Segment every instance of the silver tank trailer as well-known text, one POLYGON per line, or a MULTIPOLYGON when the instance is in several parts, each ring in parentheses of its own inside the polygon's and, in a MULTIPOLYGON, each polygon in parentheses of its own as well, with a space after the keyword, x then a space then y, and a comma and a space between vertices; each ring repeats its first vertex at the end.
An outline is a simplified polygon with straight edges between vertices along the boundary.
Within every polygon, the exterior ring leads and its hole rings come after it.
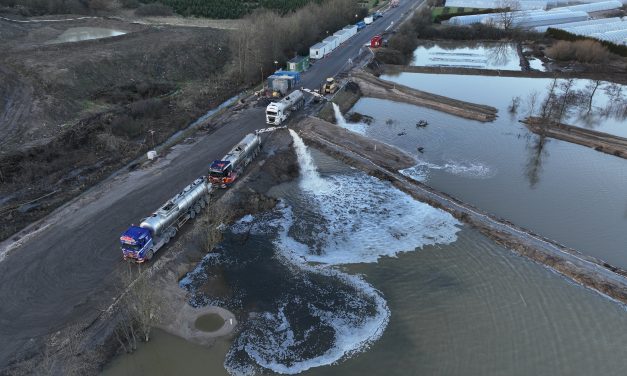
POLYGON ((246 135, 227 155, 226 154, 222 160, 231 162, 234 170, 238 168, 240 163, 252 154, 259 146, 261 142, 259 136, 253 133, 246 135))
POLYGON ((148 229, 152 232, 153 236, 161 236, 163 231, 171 226, 174 222, 200 199, 203 195, 207 195, 209 191, 209 186, 202 177, 197 179, 191 184, 185 187, 181 192, 176 195, 149 217, 144 219, 141 223, 140 227, 148 229))

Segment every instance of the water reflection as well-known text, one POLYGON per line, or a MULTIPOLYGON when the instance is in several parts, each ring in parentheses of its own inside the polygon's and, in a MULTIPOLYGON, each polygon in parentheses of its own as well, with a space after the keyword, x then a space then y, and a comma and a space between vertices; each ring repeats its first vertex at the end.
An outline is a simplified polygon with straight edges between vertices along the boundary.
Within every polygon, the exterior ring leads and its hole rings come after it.
POLYGON ((528 141, 526 147, 528 154, 525 171, 525 175, 528 180, 530 188, 535 188, 540 181, 540 177, 542 170, 542 164, 544 159, 548 156, 548 152, 545 148, 545 144, 549 141, 544 136, 532 135, 528 141))
POLYGON ((488 69, 521 70, 520 65, 520 61, 515 43, 473 43, 475 44, 439 41, 438 42, 426 41, 414 51, 411 65, 419 66, 458 67, 488 69))

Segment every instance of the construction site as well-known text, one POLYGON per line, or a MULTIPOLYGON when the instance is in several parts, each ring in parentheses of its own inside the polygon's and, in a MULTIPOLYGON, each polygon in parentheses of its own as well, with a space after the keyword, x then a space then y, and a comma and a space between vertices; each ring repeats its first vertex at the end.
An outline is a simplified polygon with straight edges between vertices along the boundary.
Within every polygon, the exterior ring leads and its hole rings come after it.
MULTIPOLYGON (((0 62, 3 133, 0 156, 0 204, 2 227, 0 250, 4 324, 0 331, 11 343, 0 355, 2 373, 119 374, 126 372, 197 372, 202 369, 221 374, 326 373, 357 374, 361 366, 375 367, 382 359, 381 340, 410 361, 413 352, 398 344, 415 311, 425 315, 423 330, 407 334, 418 344, 433 317, 421 307, 438 306, 451 321, 468 328, 490 316, 509 331, 524 316, 563 321, 553 328, 539 323, 531 334, 554 346, 558 333, 571 333, 573 346, 583 346, 590 333, 578 333, 569 326, 592 327, 595 319, 569 317, 540 292, 542 286, 560 302, 566 301, 609 316, 603 321, 619 328, 627 298, 627 261, 619 250, 621 221, 608 228, 591 227, 620 214, 593 200, 581 200, 581 213, 567 203, 596 188, 595 182, 621 181, 627 135, 623 129, 625 110, 623 59, 613 58, 611 71, 595 71, 595 66, 582 64, 573 69, 532 70, 521 43, 515 47, 514 70, 488 69, 490 57, 454 47, 425 53, 432 66, 394 63, 401 53, 394 41, 408 31, 398 27, 423 5, 416 1, 390 2, 363 20, 338 30, 310 47, 310 55, 295 57, 269 75, 261 70, 261 86, 232 85, 227 68, 233 53, 227 30, 208 27, 156 26, 107 18, 65 20, 53 23, 0 22, 1 46, 8 52, 0 62), (188 354, 158 370, 136 369, 125 353, 136 353, 142 368, 153 362, 145 349, 152 341, 168 350, 183 346, 188 354), (78 43, 56 42, 70 26, 116 30, 120 33, 78 43), (413 267, 404 271, 407 282, 386 281, 376 268, 402 268, 403 262, 413 267), (573 170, 562 171, 567 160, 581 162, 585 184, 573 170), (477 316, 466 321, 459 316, 460 307, 475 304, 477 316), (477 276, 448 267, 462 264, 475 265, 477 276), (580 221, 548 225, 560 216, 580 221), (414 296, 411 307, 404 306, 405 296, 414 296), (185 346, 178 343, 167 335, 185 339, 185 346), (202 358, 210 359, 210 364, 193 363, 202 358)), ((534 346, 501 345, 485 363, 470 365, 472 374, 500 373, 521 374, 500 355, 518 352, 534 359, 544 359, 534 346)), ((568 364, 577 364, 583 375, 594 366, 613 373, 622 356, 581 364, 585 358, 573 351, 555 363, 538 360, 533 372, 557 372, 568 364)), ((429 352, 435 363, 469 364, 450 344, 446 359, 429 352)), ((445 344, 452 333, 440 325, 430 337, 445 344)), ((477 333, 461 333, 460 341, 469 345, 477 333)), ((608 187, 603 197, 615 197, 608 187)), ((602 328, 605 336, 618 335, 602 328)))

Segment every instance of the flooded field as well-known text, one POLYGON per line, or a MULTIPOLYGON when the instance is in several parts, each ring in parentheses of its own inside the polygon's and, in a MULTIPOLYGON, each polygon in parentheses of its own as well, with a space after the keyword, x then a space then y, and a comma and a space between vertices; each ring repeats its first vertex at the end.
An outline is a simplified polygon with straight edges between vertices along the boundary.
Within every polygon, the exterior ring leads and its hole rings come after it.
POLYGON ((86 40, 106 38, 126 34, 126 31, 94 27, 75 27, 73 28, 69 28, 56 38, 47 42, 47 44, 52 44, 74 42, 82 41, 86 40))
MULTIPOLYGON (((519 122, 533 105, 537 110, 540 105, 539 93, 544 93, 553 80, 515 78, 417 74, 406 73, 383 78, 426 91, 497 107, 500 111, 497 120, 491 123, 481 123, 414 106, 376 99, 363 98, 354 106, 353 111, 373 117, 372 125, 348 123, 347 127, 412 153, 418 158, 418 165, 405 173, 461 200, 564 244, 622 267, 627 267, 627 231, 627 196, 623 193, 627 180, 627 161, 580 146, 552 139, 543 139, 531 133, 519 122), (518 110, 514 113, 509 110, 513 97, 521 98, 518 110), (417 127, 416 123, 422 119, 428 122, 427 127, 417 127), (529 104, 529 98, 537 95, 534 105, 529 104)), ((593 108, 589 117, 581 118, 578 108, 569 109, 567 123, 625 136, 627 132, 627 122, 605 110, 612 102, 604 91, 600 91, 593 97, 593 108)), ((584 90, 587 82, 578 82, 576 87, 584 90)))
POLYGON ((237 313, 241 326, 232 339, 220 341, 208 351, 160 332, 134 355, 120 357, 106 370, 105 375, 163 374, 179 363, 187 374, 237 375, 266 374, 343 375, 385 374, 396 375, 421 374, 472 375, 501 374, 516 375, 591 374, 620 375, 626 354, 627 320, 623 306, 570 282, 547 269, 505 250, 444 212, 414 200, 387 184, 346 166, 316 151, 309 151, 295 135, 295 144, 301 168, 301 180, 276 186, 272 193, 283 201, 275 211, 255 216, 246 216, 229 229, 220 252, 208 255, 181 283, 195 305, 218 304, 237 313), (206 287, 217 284, 229 287, 218 293, 206 287))
POLYGON ((410 64, 416 66, 451 67, 456 67, 486 69, 517 70, 521 70, 520 59, 515 44, 511 43, 479 43, 473 44, 443 41, 424 43, 414 51, 412 60, 410 64))

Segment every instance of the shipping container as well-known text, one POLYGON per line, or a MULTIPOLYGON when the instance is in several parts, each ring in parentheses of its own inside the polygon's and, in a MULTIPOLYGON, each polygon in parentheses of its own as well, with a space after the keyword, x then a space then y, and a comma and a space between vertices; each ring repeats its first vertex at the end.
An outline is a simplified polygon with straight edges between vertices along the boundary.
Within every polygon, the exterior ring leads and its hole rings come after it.
POLYGON ((339 46, 339 42, 337 37, 331 36, 329 36, 323 40, 323 44, 324 42, 327 46, 328 50, 327 54, 334 50, 339 46))
POLYGON ((297 56, 287 62, 287 69, 288 71, 297 72, 303 72, 307 70, 309 68, 310 64, 309 56, 297 56))
POLYGON ((338 37, 338 43, 341 44, 348 40, 350 36, 350 32, 346 30, 342 29, 337 31, 332 35, 335 36, 337 39, 338 37))
POLYGON ((344 26, 343 30, 347 30, 349 33, 348 39, 349 38, 357 34, 358 29, 357 25, 349 25, 345 27, 344 26))
POLYGON ((320 42, 311 47, 310 48, 310 56, 309 54, 310 59, 321 59, 329 52, 328 49, 327 44, 323 42, 320 42))

